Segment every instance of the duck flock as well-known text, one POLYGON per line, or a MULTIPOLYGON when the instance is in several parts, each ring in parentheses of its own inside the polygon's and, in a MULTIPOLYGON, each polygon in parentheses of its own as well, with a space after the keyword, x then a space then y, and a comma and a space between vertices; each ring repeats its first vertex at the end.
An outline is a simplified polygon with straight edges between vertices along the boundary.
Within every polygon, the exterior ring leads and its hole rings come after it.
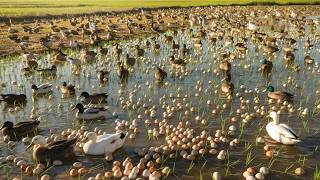
POLYGON ((239 7, 203 7, 144 10, 67 18, 43 19, 32 22, 14 22, 10 20, 6 25, 8 29, 8 48, 22 54, 3 57, 0 61, 0 117, 2 125, 0 139, 0 179, 97 179, 154 179, 245 179, 249 180, 278 179, 320 179, 318 148, 320 144, 319 124, 320 112, 320 70, 319 66, 320 50, 320 10, 318 6, 244 6, 239 7))

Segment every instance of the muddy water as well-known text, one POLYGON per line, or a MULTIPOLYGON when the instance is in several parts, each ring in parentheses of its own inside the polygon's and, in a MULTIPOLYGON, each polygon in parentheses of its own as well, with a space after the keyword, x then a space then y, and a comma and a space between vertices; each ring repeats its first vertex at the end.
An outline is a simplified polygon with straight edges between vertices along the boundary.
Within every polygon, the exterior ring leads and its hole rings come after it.
MULTIPOLYGON (((215 155, 208 155, 195 159, 193 169, 191 163, 180 158, 167 160, 165 164, 175 169, 175 173, 169 176, 170 179, 199 179, 201 175, 205 179, 211 179, 211 172, 218 171, 226 175, 226 179, 240 179, 246 164, 246 158, 250 151, 254 159, 248 166, 262 167, 270 165, 272 173, 266 179, 312 179, 313 173, 320 158, 317 148, 320 144, 319 123, 320 114, 316 110, 315 104, 319 104, 319 96, 316 92, 320 86, 320 74, 316 72, 319 60, 319 43, 315 38, 314 34, 307 34, 314 45, 310 53, 317 63, 313 66, 308 67, 304 65, 303 60, 305 51, 304 44, 306 37, 296 38, 297 42, 295 57, 295 62, 301 66, 301 72, 288 71, 282 62, 283 54, 282 50, 272 57, 274 68, 270 77, 264 77, 258 71, 264 57, 263 52, 250 40, 247 45, 249 52, 232 63, 232 81, 236 87, 232 102, 220 94, 218 86, 223 77, 212 74, 212 70, 218 67, 218 60, 220 54, 226 51, 235 51, 234 47, 224 47, 225 41, 220 41, 214 46, 202 38, 203 50, 194 49, 189 35, 180 31, 175 39, 181 46, 184 42, 192 49, 191 60, 187 67, 189 74, 178 77, 173 74, 169 75, 167 79, 168 85, 160 86, 154 82, 154 65, 163 64, 167 73, 171 69, 168 60, 172 50, 168 44, 163 43, 163 35, 157 36, 157 41, 162 44, 161 52, 156 53, 147 49, 144 57, 139 59, 130 76, 127 84, 120 85, 115 69, 114 56, 110 55, 97 57, 97 63, 91 64, 83 64, 78 76, 71 73, 71 65, 67 63, 57 65, 58 71, 56 77, 42 77, 38 74, 25 75, 21 70, 24 66, 22 57, 12 57, 1 60, 0 71, 0 79, 4 86, 0 89, 0 93, 25 93, 28 98, 27 104, 14 112, 8 112, 10 108, 1 103, 0 116, 1 123, 8 121, 18 122, 32 118, 37 118, 41 120, 40 129, 40 135, 48 136, 50 128, 54 128, 58 133, 67 128, 75 128, 85 124, 91 131, 96 127, 108 133, 114 132, 115 118, 102 121, 80 122, 75 119, 76 111, 72 111, 70 107, 79 101, 78 97, 82 91, 95 92, 109 92, 108 105, 112 112, 116 112, 121 120, 131 121, 142 115, 139 125, 140 132, 134 140, 128 140, 123 148, 114 153, 114 160, 124 160, 127 156, 131 157, 136 164, 140 158, 133 152, 135 148, 158 146, 165 143, 164 136, 149 139, 144 123, 145 119, 162 119, 163 110, 159 106, 159 98, 165 95, 167 104, 180 103, 184 104, 188 103, 197 109, 189 116, 185 116, 183 111, 176 112, 173 117, 168 120, 169 124, 177 125, 179 121, 190 121, 197 135, 203 130, 207 130, 214 135, 215 130, 234 124, 239 128, 242 119, 236 112, 240 104, 239 98, 235 97, 237 93, 242 94, 245 99, 250 100, 249 112, 253 112, 253 97, 260 97, 260 105, 266 105, 267 109, 280 104, 268 105, 266 94, 262 92, 268 84, 272 84, 276 89, 289 91, 296 95, 292 105, 297 111, 293 113, 285 112, 280 119, 291 126, 303 138, 303 143, 293 146, 270 144, 276 155, 274 159, 267 159, 263 148, 264 144, 256 144, 255 139, 259 136, 267 136, 264 126, 269 122, 267 118, 256 118, 244 125, 244 129, 239 146, 232 148, 225 144, 219 144, 218 150, 228 150, 229 160, 219 161, 215 155), (127 99, 132 92, 134 101, 142 98, 148 107, 157 106, 157 113, 155 118, 151 118, 144 114, 144 109, 132 110, 122 109, 120 105, 120 97, 127 99), (51 95, 32 98, 31 84, 52 83, 55 87, 51 95), (63 81, 76 85, 76 97, 63 98, 58 89, 63 81), (96 77, 96 71, 104 67, 111 70, 108 83, 100 84, 96 77), (303 165, 307 173, 301 177, 295 176, 293 170, 303 165), (299 111, 297 110, 300 106, 309 108, 309 113, 304 117, 299 117, 299 111), (220 111, 219 115, 212 115, 211 111, 218 106, 222 107, 223 103, 227 105, 226 109, 220 111), (282 87, 290 75, 297 86, 289 84, 287 88, 282 87), (205 126, 194 120, 197 115, 208 122, 205 126), (196 89, 197 81, 203 82, 201 93, 196 89), (261 93, 246 93, 246 89, 254 91, 256 87, 261 93), (230 118, 236 116, 239 122, 231 122, 230 118), (206 105, 208 100, 212 101, 212 105, 206 105), (188 97, 185 102, 182 97, 188 97), (228 162, 233 165, 228 168, 228 162), (245 88, 240 88, 241 84, 245 88), (33 114, 31 109, 35 109, 33 114), (135 87, 140 86, 139 90, 135 87)), ((91 175, 111 169, 112 164, 105 161, 103 157, 86 156, 78 150, 76 158, 91 169, 91 173, 80 179, 85 179, 91 175)), ((18 143, 15 148, 8 148, 5 143, 1 143, 0 156, 16 154, 31 158, 31 151, 25 151, 25 145, 18 143)), ((57 179, 70 179, 67 175, 71 165, 48 168, 48 173, 57 179)), ((8 174, 19 176, 19 169, 9 164, 3 164, 0 169, 0 174, 3 178, 7 178, 8 174)), ((127 48, 132 44, 139 43, 137 39, 129 42, 124 42, 120 45, 132 55, 132 50, 127 48)), ((39 57, 40 66, 45 67, 50 66, 46 54, 39 57)), ((240 127, 230 139, 238 137, 240 133, 240 127)), ((80 56, 77 51, 67 53, 74 57, 80 56)), ((24 179, 33 179, 29 177, 24 175, 24 179)), ((278 42, 279 47, 282 47, 282 42, 278 42)), ((112 51, 111 45, 108 50, 112 51)))

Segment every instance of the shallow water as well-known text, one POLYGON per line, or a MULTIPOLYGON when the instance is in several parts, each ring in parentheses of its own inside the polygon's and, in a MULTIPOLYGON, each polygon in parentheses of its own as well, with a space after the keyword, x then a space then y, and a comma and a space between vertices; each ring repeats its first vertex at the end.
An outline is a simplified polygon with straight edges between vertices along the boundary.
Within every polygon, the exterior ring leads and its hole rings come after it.
MULTIPOLYGON (((242 119, 235 111, 239 108, 240 100, 235 95, 240 92, 246 100, 250 100, 249 108, 252 113, 254 105, 253 96, 259 97, 260 103, 270 110, 265 93, 245 93, 245 90, 253 90, 257 87, 261 92, 271 83, 276 89, 289 91, 296 95, 292 104, 297 110, 300 106, 309 108, 309 113, 304 117, 299 118, 299 112, 292 113, 284 112, 280 119, 291 126, 302 138, 303 143, 293 146, 271 144, 272 150, 278 153, 271 167, 272 174, 266 179, 311 179, 316 166, 320 159, 317 148, 320 144, 319 123, 320 114, 315 105, 319 103, 319 96, 316 92, 320 86, 320 73, 311 70, 317 71, 319 60, 319 41, 315 39, 315 34, 306 34, 314 45, 311 49, 311 55, 317 63, 309 68, 303 64, 304 50, 304 44, 306 37, 298 38, 295 55, 295 62, 301 66, 301 72, 290 71, 285 68, 282 61, 283 55, 282 51, 277 52, 275 56, 272 56, 274 68, 271 77, 267 78, 261 75, 258 69, 264 57, 263 53, 250 40, 247 44, 248 52, 245 56, 234 61, 231 72, 235 90, 232 101, 228 100, 215 86, 220 84, 223 77, 222 75, 217 76, 212 73, 213 69, 218 68, 218 57, 225 49, 234 53, 235 47, 224 47, 224 40, 220 41, 214 46, 202 38, 203 50, 195 50, 187 34, 180 31, 175 39, 181 45, 185 43, 194 50, 190 55, 191 61, 187 66, 189 74, 180 78, 170 74, 167 79, 168 86, 160 86, 154 81, 152 65, 164 64, 167 72, 171 69, 168 60, 171 53, 169 45, 164 43, 159 54, 147 49, 144 58, 140 58, 131 73, 127 84, 121 86, 114 67, 114 56, 110 54, 106 57, 101 56, 97 57, 97 63, 91 64, 82 64, 80 75, 73 75, 71 71, 71 65, 67 63, 58 65, 57 77, 42 77, 37 74, 26 76, 19 70, 24 67, 22 57, 5 58, 1 60, 0 71, 0 79, 5 86, 0 89, 0 93, 25 93, 28 98, 27 104, 19 110, 12 112, 8 112, 9 108, 2 103, 0 111, 1 122, 8 121, 18 122, 29 119, 31 115, 35 118, 40 118, 41 122, 39 127, 41 135, 48 136, 50 127, 60 132, 68 128, 75 128, 85 124, 91 131, 96 127, 108 133, 114 132, 115 118, 102 121, 94 121, 82 123, 75 119, 75 111, 71 111, 70 106, 76 104, 79 100, 75 97, 62 98, 58 88, 64 81, 76 85, 76 95, 79 96, 82 91, 95 92, 109 92, 108 105, 111 111, 119 114, 118 119, 131 121, 142 115, 139 125, 140 132, 134 140, 127 140, 123 148, 114 153, 114 160, 124 160, 127 155, 131 157, 136 164, 140 158, 134 153, 134 148, 157 146, 165 143, 164 136, 148 139, 144 120, 162 119, 163 110, 159 106, 159 97, 166 96, 165 101, 170 105, 179 103, 184 104, 188 103, 197 109, 189 116, 185 116, 184 112, 187 108, 174 114, 172 118, 168 119, 168 123, 176 126, 179 121, 190 121, 197 135, 204 129, 214 136, 214 131, 233 124, 239 127, 242 119), (144 109, 141 107, 136 110, 121 109, 120 98, 128 99, 130 94, 133 94, 133 101, 136 102, 140 98, 148 107, 157 106, 156 118, 151 118, 144 114, 144 109), (45 82, 52 83, 55 87, 51 95, 40 97, 32 98, 31 85, 45 82), (106 66, 110 71, 109 81, 105 84, 101 85, 96 77, 96 70, 106 66), (304 165, 306 173, 303 177, 294 176, 294 169, 304 165), (226 109, 220 111, 219 115, 212 115, 211 111, 219 105, 220 107, 224 104, 228 105, 226 109), (281 85, 287 81, 290 75, 297 87, 290 83, 286 89, 281 85), (194 120, 197 115, 208 122, 205 126, 194 120), (199 80, 203 83, 201 93, 195 88, 199 80), (230 117, 236 116, 239 122, 229 122, 230 117), (212 105, 206 105, 208 100, 212 101, 212 105), (146 84, 147 82, 151 84, 151 89, 146 84), (182 99, 185 95, 191 98, 182 99), (140 85, 139 91, 135 86, 140 85), (32 109, 35 109, 35 113, 31 113, 32 109), (243 90, 239 87, 244 84, 243 90), (301 160, 305 158, 305 163, 301 160)), ((238 164, 230 168, 226 179, 240 179, 245 168, 245 162, 248 152, 252 152, 254 159, 248 166, 262 167, 271 165, 272 159, 266 158, 263 148, 264 144, 257 144, 255 140, 257 136, 267 136, 265 129, 268 119, 259 117, 254 119, 245 125, 240 145, 233 148, 227 144, 219 144, 217 150, 228 149, 230 163, 240 159, 238 164), (251 149, 245 152, 245 146, 249 146, 251 143, 251 149)), ((211 179, 211 172, 218 171, 225 175, 228 160, 219 161, 214 154, 196 158, 194 166, 188 173, 190 162, 180 158, 167 160, 166 164, 171 167, 175 166, 175 174, 168 177, 171 179, 200 179, 200 172, 204 179, 211 179)), ((86 177, 111 169, 112 164, 105 161, 103 157, 84 156, 82 152, 77 152, 77 159, 93 170, 86 177)), ((15 149, 10 150, 5 143, 1 143, 0 155, 21 154, 31 159, 31 153, 24 151, 25 146, 19 142, 15 149)), ((66 165, 59 167, 49 168, 48 173, 57 179, 68 179, 67 174, 72 165, 66 165)), ((120 45, 127 51, 132 54, 128 46, 139 43, 138 39, 130 42, 124 42, 120 45)), ((42 67, 50 67, 44 55, 38 58, 42 67)), ((0 175, 6 178, 5 168, 10 166, 2 165, 0 175)), ((240 128, 228 139, 237 138, 240 134, 240 128)), ((78 51, 67 53, 73 57, 78 57, 78 51)), ((19 175, 18 168, 14 167, 11 172, 19 175)), ((163 42, 163 35, 157 36, 158 42, 163 42)), ((282 47, 283 42, 279 41, 278 47, 282 47)), ((305 27, 307 32, 309 27, 305 27)), ((149 128, 153 128, 152 124, 149 128)))

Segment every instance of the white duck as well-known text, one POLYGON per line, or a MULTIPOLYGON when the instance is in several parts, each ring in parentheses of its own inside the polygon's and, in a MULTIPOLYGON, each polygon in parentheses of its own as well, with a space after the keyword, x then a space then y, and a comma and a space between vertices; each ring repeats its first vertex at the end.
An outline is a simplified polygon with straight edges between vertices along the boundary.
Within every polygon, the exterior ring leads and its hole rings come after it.
POLYGON ((108 119, 112 117, 112 114, 109 112, 107 107, 90 107, 86 108, 80 103, 79 103, 74 107, 78 109, 78 112, 76 114, 76 118, 86 120, 103 119, 108 119))
POLYGON ((266 127, 266 129, 268 133, 271 138, 279 143, 289 145, 295 144, 302 141, 298 139, 298 137, 291 127, 285 124, 279 124, 279 116, 275 111, 271 111, 269 115, 273 120, 273 121, 268 123, 266 127))
POLYGON ((52 88, 52 84, 45 83, 45 84, 38 85, 38 86, 33 84, 31 87, 33 93, 36 94, 44 94, 50 92, 51 92, 52 88))
POLYGON ((122 147, 124 143, 126 138, 126 134, 122 133, 110 134, 99 135, 99 136, 94 132, 89 132, 86 136, 86 137, 88 140, 83 146, 83 150, 85 154, 92 155, 109 155, 111 154, 118 149, 122 147))

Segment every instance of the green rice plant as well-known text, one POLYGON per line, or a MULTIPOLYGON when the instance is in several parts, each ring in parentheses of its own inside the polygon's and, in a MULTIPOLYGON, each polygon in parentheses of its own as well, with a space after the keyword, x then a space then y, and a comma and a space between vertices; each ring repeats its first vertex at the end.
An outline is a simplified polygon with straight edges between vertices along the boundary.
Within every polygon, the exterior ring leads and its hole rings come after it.
POLYGON ((252 153, 253 152, 249 151, 246 156, 245 165, 246 167, 250 167, 249 166, 253 161, 255 158, 252 153))
POLYGON ((316 166, 315 173, 314 171, 313 178, 315 180, 320 180, 320 169, 319 171, 318 166, 316 166))

